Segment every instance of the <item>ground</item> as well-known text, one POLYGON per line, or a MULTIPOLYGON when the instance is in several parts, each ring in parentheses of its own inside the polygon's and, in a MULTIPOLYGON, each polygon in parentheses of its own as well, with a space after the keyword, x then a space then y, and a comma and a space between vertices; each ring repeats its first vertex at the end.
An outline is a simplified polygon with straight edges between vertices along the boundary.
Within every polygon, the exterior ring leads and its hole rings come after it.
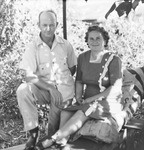
MULTIPOLYGON (((22 118, 21 117, 17 118, 14 117, 10 119, 9 118, 5 118, 2 120, 0 120, 0 149, 6 148, 22 144, 26 143, 26 142, 28 138, 28 133, 24 131, 23 122, 22 118)), ((48 118, 48 113, 49 107, 45 105, 43 106, 38 106, 39 119, 40 123, 40 139, 47 134, 46 130, 46 126, 48 121, 46 118, 48 118)))
MULTIPOLYGON (((23 123, 22 119, 11 119, 11 120, 3 122, 0 122, 0 149, 6 148, 22 144, 25 144, 28 138, 28 133, 23 130, 23 123)), ((46 133, 45 129, 41 126, 40 134, 40 138, 42 138, 45 134, 46 136, 46 133)))
POLYGON ((4 120, 0 122, 0 130, 1 128, 0 135, 0 148, 5 148, 10 147, 16 145, 22 144, 26 142, 27 138, 27 136, 26 132, 23 132, 23 124, 22 119, 13 119, 9 120, 4 120))

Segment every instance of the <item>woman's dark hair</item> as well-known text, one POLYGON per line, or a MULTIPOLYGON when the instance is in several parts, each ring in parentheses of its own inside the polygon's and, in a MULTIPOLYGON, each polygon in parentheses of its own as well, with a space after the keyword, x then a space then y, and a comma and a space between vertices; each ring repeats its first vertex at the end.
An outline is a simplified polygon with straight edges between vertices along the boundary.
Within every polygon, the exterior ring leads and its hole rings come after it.
POLYGON ((108 45, 109 37, 108 33, 104 28, 97 25, 91 25, 93 26, 89 26, 85 36, 85 41, 87 44, 88 40, 88 36, 91 31, 96 31, 101 33, 105 41, 105 47, 109 46, 108 45))

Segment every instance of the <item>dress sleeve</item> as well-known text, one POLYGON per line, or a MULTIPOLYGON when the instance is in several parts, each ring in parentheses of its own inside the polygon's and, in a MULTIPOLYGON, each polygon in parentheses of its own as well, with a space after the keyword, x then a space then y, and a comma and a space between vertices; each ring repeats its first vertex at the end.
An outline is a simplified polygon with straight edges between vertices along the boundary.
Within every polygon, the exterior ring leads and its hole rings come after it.
POLYGON ((110 80, 110 84, 113 85, 116 81, 118 79, 122 79, 122 63, 119 57, 115 56, 114 57, 109 66, 109 70, 110 80))
POLYGON ((82 73, 81 69, 82 59, 82 55, 80 54, 78 58, 77 70, 76 75, 76 81, 82 81, 82 73))

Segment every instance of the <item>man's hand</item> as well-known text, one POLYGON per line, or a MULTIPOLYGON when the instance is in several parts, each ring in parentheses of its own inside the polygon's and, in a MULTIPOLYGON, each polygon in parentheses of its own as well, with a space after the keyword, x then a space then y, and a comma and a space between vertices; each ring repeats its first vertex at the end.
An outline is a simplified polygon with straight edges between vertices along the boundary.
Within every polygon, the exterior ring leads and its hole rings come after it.
POLYGON ((51 96, 51 100, 55 101, 55 104, 58 106, 62 105, 63 98, 62 97, 61 93, 55 88, 52 89, 52 88, 49 89, 51 96))

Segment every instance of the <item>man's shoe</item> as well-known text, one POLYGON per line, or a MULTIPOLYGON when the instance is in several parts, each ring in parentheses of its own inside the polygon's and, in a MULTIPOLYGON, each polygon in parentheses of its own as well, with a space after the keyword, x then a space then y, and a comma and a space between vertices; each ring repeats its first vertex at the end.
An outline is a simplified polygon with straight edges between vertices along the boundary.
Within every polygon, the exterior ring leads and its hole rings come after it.
POLYGON ((26 143, 25 149, 23 150, 36 150, 34 148, 37 141, 38 135, 38 129, 39 131, 38 127, 35 128, 29 131, 30 135, 28 141, 26 143))
POLYGON ((66 146, 63 146, 59 149, 62 150, 71 150, 71 147, 68 145, 64 145, 66 146))
POLYGON ((55 140, 51 138, 50 138, 47 136, 46 136, 43 138, 36 144, 35 149, 36 150, 43 150, 47 148, 50 148, 55 142, 55 140))

